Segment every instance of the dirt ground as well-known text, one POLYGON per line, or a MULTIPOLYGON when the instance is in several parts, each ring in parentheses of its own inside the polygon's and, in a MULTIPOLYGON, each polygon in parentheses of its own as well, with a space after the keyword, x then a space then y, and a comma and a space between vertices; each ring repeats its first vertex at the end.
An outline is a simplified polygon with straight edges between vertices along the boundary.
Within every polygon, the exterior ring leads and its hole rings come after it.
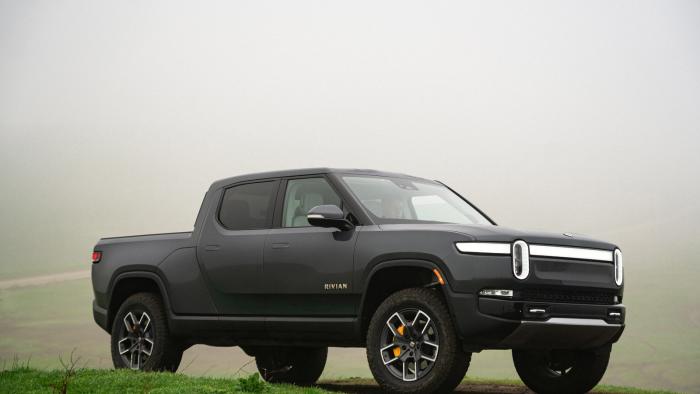
MULTIPOLYGON (((363 379, 361 380, 335 381, 322 382, 318 385, 327 390, 336 392, 364 394, 375 394, 383 393, 375 383, 368 380, 363 379)), ((458 393, 485 394, 518 394, 533 393, 533 392, 521 386, 503 385, 496 384, 468 383, 463 383, 454 391, 458 393)))

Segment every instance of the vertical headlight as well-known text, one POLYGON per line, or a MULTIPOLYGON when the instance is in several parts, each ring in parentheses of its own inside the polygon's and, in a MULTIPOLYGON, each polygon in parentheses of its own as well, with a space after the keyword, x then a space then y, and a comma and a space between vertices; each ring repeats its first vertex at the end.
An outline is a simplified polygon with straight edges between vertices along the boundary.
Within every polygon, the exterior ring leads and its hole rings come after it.
POLYGON ((524 279, 528 277, 530 264, 529 263, 529 249, 527 243, 521 240, 520 240, 513 243, 512 259, 513 271, 514 276, 518 279, 524 279))
POLYGON ((619 286, 621 286, 623 282, 623 261, 622 252, 617 248, 614 252, 614 271, 615 283, 619 286))

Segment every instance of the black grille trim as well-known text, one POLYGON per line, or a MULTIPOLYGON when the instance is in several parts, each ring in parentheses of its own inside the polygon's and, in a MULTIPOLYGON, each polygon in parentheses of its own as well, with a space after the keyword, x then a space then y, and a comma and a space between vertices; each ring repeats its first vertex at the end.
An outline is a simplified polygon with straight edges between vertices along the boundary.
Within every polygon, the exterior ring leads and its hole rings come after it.
POLYGON ((612 292, 597 290, 573 290, 551 289, 528 289, 524 290, 517 290, 514 297, 523 301, 535 301, 540 302, 563 303, 590 304, 607 305, 612 305, 616 304, 614 299, 616 294, 612 292))

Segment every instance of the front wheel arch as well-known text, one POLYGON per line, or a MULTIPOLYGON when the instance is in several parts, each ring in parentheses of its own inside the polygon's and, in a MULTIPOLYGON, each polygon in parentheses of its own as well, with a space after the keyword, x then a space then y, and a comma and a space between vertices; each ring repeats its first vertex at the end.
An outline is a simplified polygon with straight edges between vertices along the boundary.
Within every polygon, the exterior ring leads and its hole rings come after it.
POLYGON ((452 306, 449 300, 446 288, 449 284, 446 271, 434 262, 426 260, 412 259, 408 260, 390 260, 379 263, 374 266, 367 276, 358 312, 361 338, 365 342, 370 320, 376 308, 388 297, 395 292, 409 288, 435 286, 440 288, 439 294, 447 306, 453 322, 455 321, 452 306), (445 282, 444 286, 440 285, 435 277, 434 269, 438 270, 445 282), (388 285, 384 278, 393 276, 400 277, 400 280, 388 285))

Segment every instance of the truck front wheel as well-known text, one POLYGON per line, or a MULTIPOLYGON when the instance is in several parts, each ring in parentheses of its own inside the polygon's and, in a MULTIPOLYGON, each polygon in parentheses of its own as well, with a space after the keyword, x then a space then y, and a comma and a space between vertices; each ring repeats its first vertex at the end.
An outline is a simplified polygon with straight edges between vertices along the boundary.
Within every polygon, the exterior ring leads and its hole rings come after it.
POLYGON ((396 292, 387 298, 377 309, 370 322, 367 335, 367 357, 372 374, 384 391, 395 393, 416 393, 451 392, 464 378, 470 362, 471 354, 465 353, 462 349, 446 306, 435 290, 426 288, 413 288, 396 292))
POLYGON ((591 390, 602 378, 606 370, 610 355, 609 347, 609 349, 568 351, 563 350, 535 351, 513 350, 513 357, 514 365, 518 374, 524 383, 535 392, 543 394, 568 393, 585 393, 591 390))
POLYGON ((255 357, 256 365, 260 374, 265 381, 277 383, 286 383, 305 386, 314 384, 318 379, 322 373, 325 367, 327 356, 327 347, 299 347, 277 348, 270 347, 259 349, 255 352, 255 357))
POLYGON ((150 293, 137 293, 127 298, 116 313, 111 332, 111 353, 115 368, 127 368, 136 370, 155 371, 176 371, 180 363, 184 349, 184 347, 172 338, 169 332, 164 308, 160 299, 157 295, 150 293))

